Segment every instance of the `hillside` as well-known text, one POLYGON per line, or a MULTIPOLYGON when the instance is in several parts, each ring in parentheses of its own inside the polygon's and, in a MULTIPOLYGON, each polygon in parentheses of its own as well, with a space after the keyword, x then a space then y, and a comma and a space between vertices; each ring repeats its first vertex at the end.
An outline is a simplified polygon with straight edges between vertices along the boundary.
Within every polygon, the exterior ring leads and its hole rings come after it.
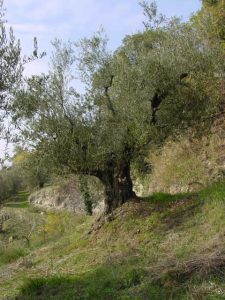
POLYGON ((212 300, 225 299, 225 87, 225 0, 197 0, 199 10, 188 18, 182 16, 182 11, 190 11, 190 2, 179 9, 178 2, 143 0, 136 3, 129 1, 66 1, 41 1, 33 5, 32 1, 9 1, 9 16, 4 5, 4 0, 0 0, 0 225, 0 300, 153 300, 212 300), (34 34, 33 46, 27 38, 34 34))
POLYGON ((25 206, 21 207, 5 207, 0 214, 10 215, 10 219, 5 221, 3 231, 0 235, 2 246, 0 261, 0 299, 106 299, 147 299, 225 299, 225 285, 224 278, 225 256, 224 248, 225 242, 225 191, 224 182, 205 189, 198 193, 172 195, 159 193, 144 199, 139 203, 128 203, 104 220, 90 217, 69 214, 65 212, 57 213, 44 213, 25 206))

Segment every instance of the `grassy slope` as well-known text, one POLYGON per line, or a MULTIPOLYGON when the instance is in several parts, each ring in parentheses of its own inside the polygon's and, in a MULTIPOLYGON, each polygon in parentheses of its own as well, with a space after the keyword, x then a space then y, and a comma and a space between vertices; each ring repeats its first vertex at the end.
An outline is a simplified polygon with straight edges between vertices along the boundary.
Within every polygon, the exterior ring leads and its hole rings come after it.
POLYGON ((12 198, 11 201, 7 201, 5 204, 5 207, 20 208, 28 208, 29 204, 28 206, 28 201, 29 193, 25 191, 21 191, 19 192, 15 195, 16 196, 12 198))
MULTIPOLYGON (((198 194, 189 195, 183 194, 175 196, 160 194, 147 198, 142 203, 125 204, 123 208, 117 210, 114 220, 105 224, 90 234, 87 234, 93 221, 91 217, 70 216, 65 213, 59 214, 42 215, 28 208, 7 208, 9 212, 18 213, 24 225, 30 228, 30 220, 36 220, 36 226, 29 244, 22 238, 23 234, 16 240, 10 243, 5 243, 5 254, 18 250, 18 242, 23 252, 10 259, 0 260, 0 299, 17 296, 17 299, 99 299, 147 299, 225 299, 225 282, 224 278, 225 258, 225 184, 219 184, 205 190, 198 194)), ((19 227, 19 223, 13 224, 12 220, 7 221, 5 234, 1 234, 6 239, 12 231, 19 227)))

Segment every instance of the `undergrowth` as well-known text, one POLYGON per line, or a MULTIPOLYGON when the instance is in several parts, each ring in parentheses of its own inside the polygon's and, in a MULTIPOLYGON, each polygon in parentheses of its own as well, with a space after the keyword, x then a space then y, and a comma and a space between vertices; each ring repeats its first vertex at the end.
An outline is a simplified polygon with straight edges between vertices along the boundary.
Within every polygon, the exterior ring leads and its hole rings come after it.
POLYGON ((14 246, 9 245, 9 246, 3 248, 3 246, 0 250, 0 266, 2 265, 11 263, 17 260, 21 257, 23 257, 27 255, 28 253, 28 251, 21 246, 15 245, 17 246, 13 245, 14 246))
POLYGON ((146 197, 143 198, 143 200, 151 202, 157 204, 164 204, 189 198, 194 194, 192 193, 187 193, 189 192, 184 193, 168 194, 170 193, 157 192, 150 196, 146 197))
MULTIPOLYGON (((225 186, 222 182, 213 185, 197 193, 190 193, 171 195, 159 193, 146 198, 140 203, 128 203, 117 211, 114 219, 99 227, 96 231, 89 233, 93 217, 74 217, 61 214, 45 214, 37 232, 34 233, 29 249, 30 253, 21 259, 20 265, 11 277, 3 277, 0 283, 0 288, 5 299, 10 296, 19 299, 42 299, 107 300, 111 299, 160 300, 174 299, 184 300, 225 299, 225 238, 224 234, 225 224, 225 186), (47 231, 43 237, 43 227, 47 231)), ((10 272, 10 259, 2 265, 4 272, 10 272)))

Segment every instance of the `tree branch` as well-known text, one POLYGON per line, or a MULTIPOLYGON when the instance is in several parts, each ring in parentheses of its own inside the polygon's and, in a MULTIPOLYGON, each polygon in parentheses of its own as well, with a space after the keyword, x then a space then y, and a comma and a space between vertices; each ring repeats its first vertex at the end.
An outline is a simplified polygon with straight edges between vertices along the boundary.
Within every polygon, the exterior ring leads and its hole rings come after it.
POLYGON ((114 75, 111 75, 110 81, 109 85, 104 87, 105 91, 104 91, 106 98, 108 102, 108 106, 107 104, 109 110, 112 112, 113 116, 115 116, 115 110, 114 108, 108 92, 109 88, 112 86, 114 75))

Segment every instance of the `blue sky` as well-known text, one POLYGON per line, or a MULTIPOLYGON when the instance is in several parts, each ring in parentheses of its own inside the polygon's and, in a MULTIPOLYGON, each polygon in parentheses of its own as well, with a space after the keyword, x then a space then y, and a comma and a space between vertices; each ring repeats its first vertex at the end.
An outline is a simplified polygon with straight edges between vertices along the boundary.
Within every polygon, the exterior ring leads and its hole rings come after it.
MULTIPOLYGON (((57 37, 61 38, 65 40, 70 39, 74 41, 85 36, 89 36, 102 25, 110 39, 110 47, 114 49, 119 46, 124 36, 135 32, 143 28, 142 22, 144 19, 140 5, 138 4, 139 0, 45 0, 5 0, 6 14, 6 18, 9 24, 13 27, 16 34, 21 40, 25 52, 29 54, 32 50, 33 36, 38 37, 39 49, 51 54, 50 41, 57 37)), ((168 16, 180 16, 187 20, 191 13, 197 11, 201 5, 201 0, 156 0, 160 12, 168 16)), ((30 65, 27 69, 27 74, 38 73, 47 69, 47 58, 43 60, 30 65)))
MULTIPOLYGON (((69 39, 75 41, 85 36, 89 36, 100 28, 102 24, 110 40, 110 48, 114 49, 119 46, 124 36, 143 29, 142 21, 144 20, 142 9, 138 4, 139 0, 43 0, 5 0, 6 18, 8 21, 8 26, 12 26, 17 37, 20 38, 24 53, 28 54, 32 52, 33 38, 37 36, 40 51, 46 51, 49 56, 51 53, 50 41, 57 37, 65 40, 69 39)), ((197 11, 201 5, 201 0, 156 0, 160 12, 168 16, 179 16, 186 20, 192 13, 197 11)), ((48 67, 47 61, 48 56, 46 58, 27 65, 26 70, 26 75, 36 74, 47 71, 48 67)), ((0 140, 0 157, 3 155, 4 141, 0 140)))

